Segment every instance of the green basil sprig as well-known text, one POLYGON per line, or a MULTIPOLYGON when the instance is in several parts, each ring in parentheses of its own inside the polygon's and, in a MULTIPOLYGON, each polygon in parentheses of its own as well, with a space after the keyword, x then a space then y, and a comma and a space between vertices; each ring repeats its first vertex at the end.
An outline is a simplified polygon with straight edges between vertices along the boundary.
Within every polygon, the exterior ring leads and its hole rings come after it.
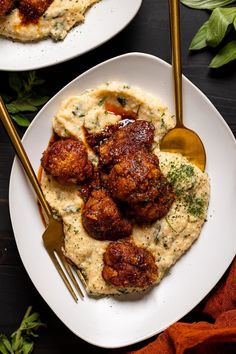
MULTIPOLYGON (((230 32, 234 36, 236 36, 236 7, 232 7, 226 8, 216 7, 212 12, 209 18, 200 28, 192 40, 189 49, 192 50, 199 50, 204 48, 208 46, 213 48, 217 47, 221 44, 221 47, 218 53, 209 64, 209 67, 213 68, 217 68, 226 64, 236 59, 236 41, 232 38, 222 46, 222 41, 226 38, 231 38, 227 36, 230 32)), ((182 0, 182 3, 186 4, 191 2, 197 6, 197 3, 199 3, 199 8, 202 8, 203 4, 214 7, 212 5, 231 3, 235 1, 201 1, 192 1, 182 0)))
POLYGON ((39 79, 35 71, 31 71, 29 72, 18 73, 16 72, 10 72, 8 78, 8 83, 10 94, 1 93, 1 95, 12 118, 17 124, 21 126, 26 127, 31 123, 25 113, 35 112, 43 105, 48 101, 49 97, 45 94, 46 90, 43 86, 45 80, 39 79))
POLYGON ((218 7, 221 7, 226 5, 231 4, 235 2, 235 0, 181 0, 182 3, 187 6, 192 8, 199 9, 205 9, 212 10, 218 7))
POLYGON ((31 313, 32 307, 30 306, 27 310, 25 315, 18 329, 13 333, 12 332, 11 336, 9 340, 4 334, 0 334, 0 353, 5 354, 27 354, 32 353, 34 345, 34 341, 35 337, 38 337, 37 331, 40 326, 46 326, 41 321, 38 313, 31 313))

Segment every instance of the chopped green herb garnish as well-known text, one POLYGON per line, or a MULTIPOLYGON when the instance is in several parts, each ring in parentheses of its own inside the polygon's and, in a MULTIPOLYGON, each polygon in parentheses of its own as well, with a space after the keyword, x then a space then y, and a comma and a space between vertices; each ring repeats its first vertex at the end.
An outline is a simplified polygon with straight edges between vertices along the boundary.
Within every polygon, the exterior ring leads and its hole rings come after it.
POLYGON ((193 166, 185 164, 181 164, 179 167, 175 167, 171 168, 171 169, 167 175, 167 178, 172 185, 176 194, 179 195, 183 192, 182 184, 185 184, 186 180, 194 176, 195 173, 194 170, 193 166))
POLYGON ((18 329, 13 333, 11 335, 9 339, 3 334, 0 334, 0 353, 7 354, 30 354, 33 350, 35 337, 38 337, 37 331, 40 326, 46 326, 41 321, 38 313, 31 313, 32 307, 30 306, 27 310, 25 315, 18 329))
POLYGON ((99 100, 98 105, 101 106, 104 104, 106 98, 103 98, 99 100))
POLYGON ((204 206, 205 204, 203 199, 199 197, 193 196, 195 195, 187 194, 184 199, 187 204, 187 211, 192 215, 196 217, 200 217, 203 214, 204 210, 204 206))

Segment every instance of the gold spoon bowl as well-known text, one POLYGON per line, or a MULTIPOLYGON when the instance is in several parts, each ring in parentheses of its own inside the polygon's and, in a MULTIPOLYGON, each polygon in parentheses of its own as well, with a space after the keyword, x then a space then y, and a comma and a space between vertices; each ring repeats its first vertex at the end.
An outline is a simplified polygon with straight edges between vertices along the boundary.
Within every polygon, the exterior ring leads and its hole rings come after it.
POLYGON ((204 146, 199 136, 192 130, 184 126, 183 121, 182 94, 182 79, 181 60, 180 37, 180 19, 179 0, 169 0, 170 19, 172 54, 172 60, 174 83, 174 87, 176 119, 176 126, 167 133, 163 138, 160 144, 160 151, 179 153, 186 157, 191 162, 197 166, 203 171, 204 171, 206 163, 206 155, 204 146))
POLYGON ((201 140, 197 134, 193 131, 183 126, 181 127, 176 127, 168 132, 164 137, 161 142, 160 147, 161 151, 176 153, 179 153, 186 157, 189 161, 199 167, 203 171, 205 170, 206 160, 206 156, 204 146, 201 140))

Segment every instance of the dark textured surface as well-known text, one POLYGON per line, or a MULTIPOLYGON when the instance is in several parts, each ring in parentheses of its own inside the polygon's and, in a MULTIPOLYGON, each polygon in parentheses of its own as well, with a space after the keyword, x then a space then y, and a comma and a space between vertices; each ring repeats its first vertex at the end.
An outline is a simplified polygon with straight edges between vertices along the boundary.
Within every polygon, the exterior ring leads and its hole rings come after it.
MULTIPOLYGON (((93 353, 111 353, 111 350, 100 349, 87 344, 71 333, 56 317, 35 289, 22 264, 16 246, 11 225, 8 208, 8 188, 10 172, 14 154, 13 150, 1 125, 0 127, 0 332, 8 334, 15 330, 26 309, 30 305, 41 314, 42 319, 47 325, 47 329, 42 329, 34 353, 38 354, 93 353)), ((67 83, 85 70, 104 60, 123 53, 135 51, 153 54, 169 62, 171 57, 169 34, 168 9, 166 0, 144 0, 141 8, 135 19, 119 34, 109 42, 83 56, 59 65, 46 69, 38 70, 39 75, 45 78, 51 95, 55 93, 67 83)), ((182 6, 181 11, 182 41, 182 53, 183 73, 209 98, 219 111, 236 135, 236 61, 218 70, 209 70, 208 65, 214 53, 208 50, 189 55, 188 48, 189 44, 195 32, 206 19, 208 15, 203 11, 192 10, 182 6)), ((6 73, 0 71, 0 91, 3 91, 6 73)), ((18 129, 19 133, 23 135, 24 129, 18 129)), ((28 217, 22 214, 22 222, 28 217)))

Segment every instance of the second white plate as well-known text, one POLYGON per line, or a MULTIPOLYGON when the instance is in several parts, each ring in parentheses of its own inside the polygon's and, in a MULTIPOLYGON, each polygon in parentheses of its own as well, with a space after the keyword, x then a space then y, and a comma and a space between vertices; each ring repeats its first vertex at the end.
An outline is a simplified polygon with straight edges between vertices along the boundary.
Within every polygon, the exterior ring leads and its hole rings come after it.
POLYGON ((143 0, 102 0, 88 10, 85 17, 85 22, 71 30, 63 41, 56 42, 50 39, 40 41, 33 43, 22 43, 4 38, 0 37, 0 70, 13 71, 19 71, 37 69, 57 64, 83 54, 109 40, 124 28, 131 21, 138 11, 143 0))

